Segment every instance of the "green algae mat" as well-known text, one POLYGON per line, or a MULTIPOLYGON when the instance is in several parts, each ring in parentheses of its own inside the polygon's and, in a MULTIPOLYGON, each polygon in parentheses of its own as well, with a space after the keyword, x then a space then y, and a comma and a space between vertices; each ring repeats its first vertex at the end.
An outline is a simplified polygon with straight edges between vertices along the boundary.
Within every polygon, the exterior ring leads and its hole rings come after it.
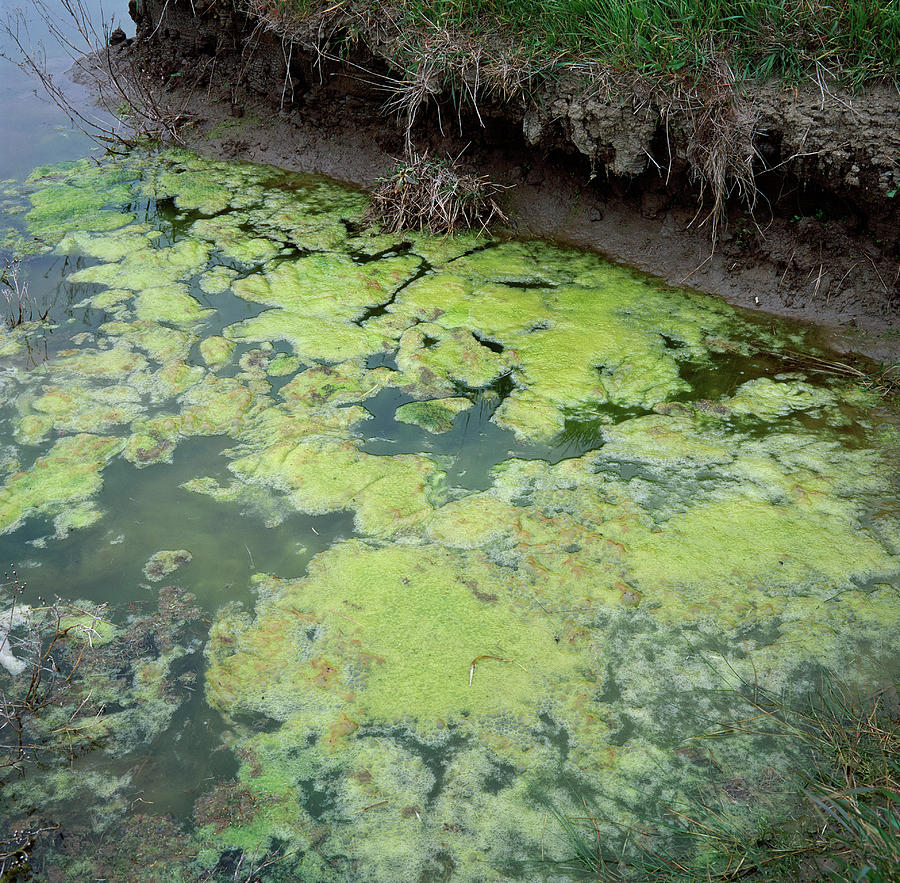
POLYGON ((16 718, 30 754, 6 731, 0 816, 11 831, 42 821, 27 858, 37 879, 396 881, 568 880, 577 875, 564 819, 592 816, 597 838, 627 853, 665 843, 672 809, 703 806, 750 836, 764 819, 789 812, 791 772, 804 762, 790 742, 742 726, 720 739, 750 687, 800 701, 829 672, 867 689, 895 680, 900 638, 899 414, 857 380, 833 374, 811 330, 737 312, 714 299, 664 286, 593 256, 538 242, 385 234, 362 223, 366 197, 325 180, 173 153, 38 168, 22 186, 6 183, 5 244, 24 257, 20 270, 34 297, 52 299, 50 318, 0 332, 0 549, 28 581, 14 610, 7 590, 1 659, 4 695, 21 696, 32 643, 53 632, 54 676, 66 686, 16 718), (55 595, 68 607, 61 621, 42 613, 55 595))

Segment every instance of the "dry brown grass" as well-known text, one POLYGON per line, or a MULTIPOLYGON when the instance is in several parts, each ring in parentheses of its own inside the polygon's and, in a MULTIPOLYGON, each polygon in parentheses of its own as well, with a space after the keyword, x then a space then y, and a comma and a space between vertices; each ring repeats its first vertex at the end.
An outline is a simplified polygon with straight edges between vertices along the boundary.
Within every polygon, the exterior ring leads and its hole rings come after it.
POLYGON ((30 292, 28 283, 19 279, 19 261, 6 259, 4 268, 0 268, 0 297, 5 305, 5 324, 10 330, 30 321, 47 321, 51 307, 48 303, 39 304, 30 292))
POLYGON ((864 366, 851 364, 834 359, 826 359, 808 354, 792 353, 775 353, 771 351, 759 350, 770 355, 777 356, 787 362, 812 373, 847 378, 856 382, 862 387, 887 399, 896 400, 900 399, 900 364, 896 363, 869 364, 864 366))
POLYGON ((450 158, 443 160, 430 157, 427 152, 420 154, 412 151, 406 159, 398 160, 392 173, 380 180, 373 191, 371 204, 367 212, 367 220, 381 224, 393 233, 406 229, 428 229, 435 233, 452 233, 475 228, 485 230, 494 219, 508 220, 494 198, 503 188, 483 176, 478 176, 461 170, 457 159, 450 158))

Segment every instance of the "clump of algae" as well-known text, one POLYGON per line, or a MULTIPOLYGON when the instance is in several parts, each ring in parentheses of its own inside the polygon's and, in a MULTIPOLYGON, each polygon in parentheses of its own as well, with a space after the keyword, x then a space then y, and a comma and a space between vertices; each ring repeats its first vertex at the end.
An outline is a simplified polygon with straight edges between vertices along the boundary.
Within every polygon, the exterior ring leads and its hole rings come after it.
POLYGON ((178 326, 189 326, 211 315, 213 311, 201 307, 195 298, 190 295, 185 285, 174 283, 163 286, 155 286, 142 289, 135 300, 135 314, 139 320, 148 320, 152 322, 165 322, 178 326))
POLYGON ((395 417, 398 421, 417 425, 433 433, 447 432, 451 429, 456 416, 472 407, 471 400, 461 397, 450 397, 422 402, 411 402, 401 406, 395 411, 395 417))
POLYGON ((306 361, 338 362, 363 357, 387 348, 390 342, 361 322, 367 310, 388 301, 396 290, 411 278, 421 262, 414 256, 397 256, 359 265, 344 254, 318 253, 296 259, 273 262, 260 274, 254 274, 232 282, 232 290, 244 299, 273 307, 257 316, 229 326, 224 335, 234 340, 265 341, 285 340, 293 346, 295 354, 306 361))
MULTIPOLYGON (((248 236, 243 227, 249 219, 245 213, 234 212, 227 215, 220 215, 213 219, 202 219, 195 222, 190 231, 193 236, 210 241, 222 257, 241 264, 252 265, 264 264, 279 254, 280 246, 267 238, 256 236, 248 236)), ((225 267, 218 267, 206 274, 207 285, 204 289, 210 293, 225 290, 238 273, 225 267)))
POLYGON ((225 365, 229 362, 235 347, 235 343, 219 336, 210 336, 203 339, 200 343, 200 351, 202 356, 208 367, 212 370, 217 370, 225 365))
POLYGON ((201 275, 199 282, 201 290, 208 294, 214 295, 223 293, 229 289, 231 284, 239 275, 237 271, 231 268, 219 265, 216 265, 201 275))
POLYGON ((50 246, 54 245, 68 233, 79 230, 90 231, 113 231, 133 221, 133 214, 119 210, 119 206, 127 204, 131 201, 134 174, 125 167, 113 163, 97 164, 86 158, 78 162, 39 167, 32 172, 26 182, 32 189, 29 195, 32 207, 25 216, 29 232, 50 246))
POLYGON ((162 550, 153 554, 144 565, 143 571, 145 576, 152 581, 159 581, 190 562, 193 556, 190 551, 183 549, 176 550, 162 550))
MULTIPOLYGON (((221 832, 226 842, 247 845, 276 828, 293 844, 308 838, 306 811, 297 805, 306 781, 316 781, 336 813, 351 820, 329 835, 324 851, 335 854, 366 833, 379 839, 372 851, 353 849, 370 879, 385 879, 398 867, 426 868, 436 860, 442 839, 434 831, 454 821, 451 838, 454 862, 478 845, 471 824, 461 825, 453 787, 439 790, 436 774, 461 747, 485 740, 523 742, 542 714, 565 713, 573 685, 582 683, 583 646, 577 638, 561 645, 551 629, 520 607, 515 590, 498 583, 498 570, 480 557, 432 546, 374 546, 352 540, 314 558, 307 578, 293 582, 260 575, 255 581, 260 598, 253 620, 236 610, 224 611, 214 625, 208 645, 207 699, 229 716, 259 713, 281 722, 280 728, 246 742, 240 782, 258 797, 261 813, 245 828, 221 832), (436 788, 443 797, 439 806, 432 803, 436 788), (386 811, 366 815, 370 805, 386 811)), ((509 826, 503 844, 510 854, 515 833, 539 840, 540 812, 528 811, 521 783, 513 796, 505 789, 483 802, 509 826)), ((493 751, 483 748, 477 773, 471 774, 472 751, 453 774, 461 793, 474 785, 481 794, 495 764, 504 765, 493 751)), ((552 749, 544 760, 549 768, 557 757, 552 749)))
POLYGON ((54 526, 56 530, 56 538, 65 539, 72 530, 87 528, 101 519, 104 513, 94 502, 89 500, 75 505, 62 511, 54 519, 54 526))
POLYGON ((36 513, 52 515, 61 511, 68 505, 82 501, 95 494, 102 485, 101 473, 108 461, 123 448, 120 439, 81 433, 58 441, 46 455, 37 459, 31 469, 13 474, 0 489, 0 532, 9 532, 19 525, 26 516, 36 513))
POLYGON ((541 258, 530 271, 523 269, 530 249, 513 245, 490 247, 448 263, 442 271, 427 275, 405 287, 383 315, 366 324, 399 336, 401 367, 478 386, 509 373, 515 387, 498 409, 494 420, 527 440, 548 441, 563 429, 566 411, 590 404, 648 408, 691 390, 681 375, 681 365, 711 364, 712 348, 705 341, 713 336, 734 336, 737 324, 727 310, 703 304, 687 295, 649 286, 627 270, 599 264, 596 259, 546 247, 536 248, 541 258), (459 348, 475 332, 482 346, 459 348), (447 336, 457 341, 453 352, 440 345, 447 336), (507 257, 512 261, 508 273, 501 270, 507 257), (496 366, 493 376, 485 369, 491 362, 496 366), (470 363, 476 372, 467 376, 470 363))
POLYGON ((100 331, 104 332, 110 341, 115 343, 128 344, 144 352, 151 359, 163 365, 186 358, 189 354, 192 346, 197 340, 196 336, 185 330, 170 328, 149 320, 134 320, 128 321, 118 320, 102 324, 100 331))
MULTIPOLYGON (((119 261, 100 263, 77 271, 68 277, 70 282, 99 284, 114 289, 123 289, 139 292, 145 289, 175 285, 193 277, 205 268, 209 259, 211 246, 205 240, 183 239, 168 247, 153 247, 152 243, 145 243, 143 247, 128 249, 119 261)), ((121 231, 123 236, 130 237, 130 230, 126 227, 121 231)), ((124 252, 127 242, 121 247, 124 252)), ((165 318, 164 311, 159 318, 165 318)))
MULTIPOLYGON (((39 440, 52 428, 62 431, 77 432, 107 432, 117 425, 130 423, 143 412, 139 395, 132 387, 123 385, 109 386, 93 389, 71 383, 62 386, 54 384, 46 385, 40 394, 27 403, 32 420, 19 423, 20 438, 32 444, 39 440)), ((20 411, 26 409, 26 400, 19 400, 20 411)))
POLYGON ((334 365, 316 365, 298 374, 281 388, 280 395, 286 409, 296 412, 313 412, 364 401, 388 386, 393 378, 392 372, 381 370, 368 370, 357 360, 348 360, 334 365))
POLYGON ((457 386, 477 389, 486 387, 510 370, 510 361, 480 343, 467 328, 446 329, 437 323, 420 322, 405 331, 400 337, 398 343, 397 364, 414 386, 427 388, 434 383, 443 381, 447 389, 452 390, 457 386))
POLYGON ((206 215, 216 215, 229 208, 241 208, 247 199, 253 199, 259 185, 275 177, 277 173, 274 169, 246 164, 217 162, 205 160, 187 151, 170 150, 149 161, 145 166, 140 186, 142 191, 158 201, 171 199, 181 211, 195 210, 206 215))
POLYGON ((836 397, 830 390, 797 380, 791 381, 778 381, 763 377, 742 384, 731 398, 722 403, 732 412, 739 415, 750 415, 765 420, 772 420, 793 412, 815 410, 836 405, 836 397))
POLYGON ((362 533, 372 536, 391 537, 413 532, 428 519, 434 508, 432 501, 438 494, 442 474, 433 460, 419 455, 400 455, 384 458, 367 454, 350 442, 340 442, 325 438, 313 438, 300 441, 288 440, 233 460, 228 468, 244 482, 269 486, 286 493, 293 507, 302 512, 317 514, 348 509, 355 511, 355 522, 362 533))
POLYGON ((308 704, 339 705, 353 692, 359 704, 346 707, 348 717, 389 724, 406 719, 453 722, 468 714, 524 712, 537 691, 550 689, 545 682, 572 677, 578 654, 557 648, 548 629, 515 611, 514 598, 497 583, 497 573, 479 558, 434 547, 371 547, 351 541, 315 558, 306 581, 261 584, 273 601, 258 605, 255 625, 223 641, 225 630, 212 639, 208 694, 215 705, 234 713, 251 709, 284 720, 302 713, 308 704), (278 650, 266 662, 265 690, 252 699, 243 682, 261 677, 257 641, 278 650), (275 635, 296 635, 295 639, 279 640, 275 635), (471 663, 482 655, 471 678, 471 663))

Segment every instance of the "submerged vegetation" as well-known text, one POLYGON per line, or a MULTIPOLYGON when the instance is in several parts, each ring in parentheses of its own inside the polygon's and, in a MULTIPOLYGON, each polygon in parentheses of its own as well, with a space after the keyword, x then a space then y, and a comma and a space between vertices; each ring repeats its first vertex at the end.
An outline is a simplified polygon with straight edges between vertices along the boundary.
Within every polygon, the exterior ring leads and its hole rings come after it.
MULTIPOLYGON (((571 879, 571 845, 553 831, 588 814, 592 844, 629 843, 620 863, 650 851, 704 868, 706 836, 658 821, 696 801, 725 808, 733 842, 758 843, 767 824, 793 809, 792 770, 818 775, 808 750, 814 720, 780 713, 816 689, 823 669, 870 688, 895 681, 900 639, 896 489, 898 414, 857 376, 821 369, 831 359, 802 328, 745 316, 720 302, 666 287, 591 255, 542 243, 391 230, 365 224, 366 197, 327 181, 173 151, 36 169, 22 190, 29 209, 11 217, 64 275, 65 302, 44 363, 29 365, 15 329, 3 329, 3 413, 12 428, 0 453, 0 533, 32 556, 37 577, 90 595, 101 579, 159 595, 160 614, 104 617, 103 641, 87 650, 70 682, 73 705, 29 725, 38 734, 93 733, 72 770, 55 764, 3 782, 2 814, 26 831, 34 809, 67 836, 37 836, 29 860, 35 871, 74 883, 95 878, 182 880, 282 879, 318 881, 571 879), (201 594, 210 620, 203 648, 175 623, 197 619, 193 601, 157 587, 172 577, 201 594), (724 720, 744 720, 712 743, 697 740, 724 720), (86 813, 97 836, 89 843, 76 837, 86 813), (171 793, 158 783, 188 776, 191 784, 171 793), (775 719, 804 737, 775 738, 775 719), (139 846, 145 868, 128 864, 139 846)), ((830 810, 836 822, 887 819, 885 802, 863 800, 861 777, 830 810)), ((64 676, 74 669, 67 642, 53 658, 64 676)))
POLYGON ((792 704, 754 684, 742 683, 731 693, 735 708, 743 708, 746 715, 695 740, 696 751, 714 760, 715 741, 737 731, 789 742, 802 765, 781 784, 789 812, 761 813, 756 831, 735 822, 734 804, 750 797, 746 781, 735 777, 714 804, 708 789, 701 789, 694 798, 668 808, 663 818, 647 818, 632 826, 623 826, 615 838, 603 839, 586 800, 583 814, 571 819, 547 802, 572 853, 562 864, 577 875, 609 880, 697 881, 870 880, 885 883, 893 879, 900 862, 900 714, 895 683, 866 698, 825 671, 819 685, 805 703, 792 704))
POLYGON ((56 806, 79 802, 90 808, 99 827, 103 828, 102 814, 115 815, 123 810, 121 788, 129 781, 129 771, 104 768, 75 771, 78 759, 95 751, 113 758, 138 751, 165 731, 192 689, 194 674, 179 669, 197 637, 196 620, 200 611, 192 605, 193 597, 170 587, 161 591, 156 610, 134 612, 123 621, 109 604, 39 599, 39 605, 24 604, 25 585, 15 570, 6 575, 0 594, 0 728, 0 880, 34 880, 33 853, 70 836, 53 811, 56 806))

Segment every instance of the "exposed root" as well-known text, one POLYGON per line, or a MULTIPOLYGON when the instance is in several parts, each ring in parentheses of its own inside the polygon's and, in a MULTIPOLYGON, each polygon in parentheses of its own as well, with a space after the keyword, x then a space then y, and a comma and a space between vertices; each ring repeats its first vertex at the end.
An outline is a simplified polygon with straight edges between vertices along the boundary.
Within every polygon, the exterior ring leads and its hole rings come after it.
POLYGON ((287 7, 266 5, 258 0, 243 0, 239 8, 252 19, 263 22, 266 28, 288 43, 296 43, 320 61, 325 60, 355 68, 361 79, 386 94, 385 110, 400 119, 405 131, 407 152, 412 151, 412 130, 422 109, 433 103, 439 115, 439 125, 443 134, 443 123, 440 119, 440 101, 449 97, 457 113, 458 131, 462 134, 461 114, 464 107, 471 109, 480 120, 480 102, 489 95, 500 96, 505 99, 524 98, 546 70, 561 62, 561 56, 553 58, 539 67, 516 53, 511 45, 497 45, 489 52, 466 35, 433 22, 425 32, 410 33, 401 20, 397 9, 387 5, 372 6, 336 3, 300 18, 287 7), (346 57, 348 50, 362 43, 376 56, 389 64, 391 73, 385 74, 349 63, 346 57))
POLYGON ((712 86, 699 99, 687 102, 685 108, 691 122, 691 133, 687 155, 692 172, 700 187, 701 211, 705 194, 709 194, 713 203, 702 223, 709 223, 712 241, 715 245, 720 222, 725 218, 726 201, 731 193, 736 191, 751 213, 755 205, 757 192, 754 174, 754 161, 757 157, 754 141, 759 115, 747 107, 736 90, 734 75, 726 60, 718 59, 716 65, 716 77, 712 86))

